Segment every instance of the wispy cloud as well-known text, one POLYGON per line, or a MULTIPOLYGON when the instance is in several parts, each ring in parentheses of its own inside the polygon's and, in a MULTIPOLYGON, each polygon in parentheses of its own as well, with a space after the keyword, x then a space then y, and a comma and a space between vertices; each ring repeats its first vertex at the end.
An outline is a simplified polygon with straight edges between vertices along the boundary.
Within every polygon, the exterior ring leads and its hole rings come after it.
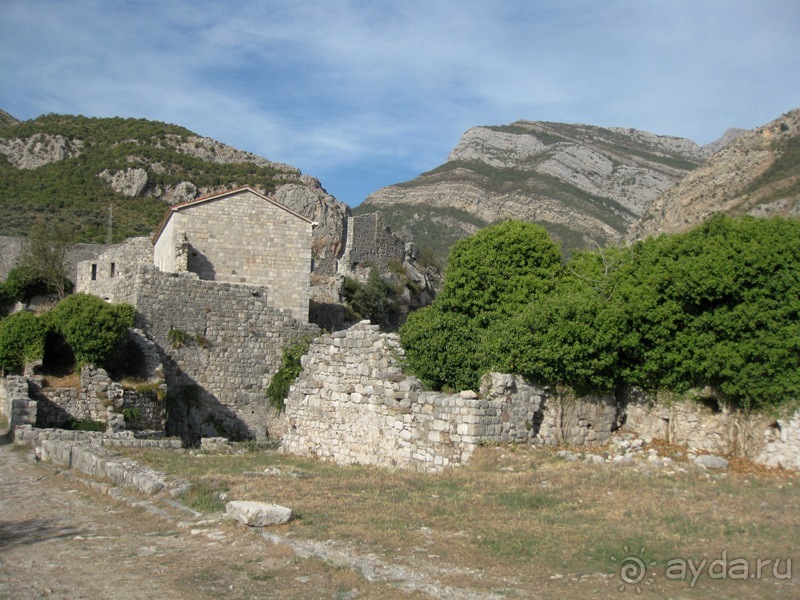
POLYGON ((355 204, 372 188, 402 180, 443 161, 461 133, 473 125, 510 122, 519 118, 630 126, 664 134, 683 135, 707 144, 730 126, 755 127, 800 103, 800 5, 794 0, 652 0, 548 0, 487 3, 480 0, 407 0, 401 3, 360 0, 247 0, 233 4, 199 0, 147 0, 140 2, 5 0, 0 6, 0 106, 23 119, 50 112, 147 117, 181 124, 203 134, 296 166, 320 178, 340 198, 355 204))

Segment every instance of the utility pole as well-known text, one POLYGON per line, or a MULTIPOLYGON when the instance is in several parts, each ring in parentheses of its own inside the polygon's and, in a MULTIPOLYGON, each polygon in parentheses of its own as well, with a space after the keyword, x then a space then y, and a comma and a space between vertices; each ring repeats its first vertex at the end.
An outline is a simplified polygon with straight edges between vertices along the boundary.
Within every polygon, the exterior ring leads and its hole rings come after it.
POLYGON ((113 203, 109 207, 109 213, 107 230, 106 243, 107 245, 111 245, 112 241, 112 235, 113 213, 113 203))

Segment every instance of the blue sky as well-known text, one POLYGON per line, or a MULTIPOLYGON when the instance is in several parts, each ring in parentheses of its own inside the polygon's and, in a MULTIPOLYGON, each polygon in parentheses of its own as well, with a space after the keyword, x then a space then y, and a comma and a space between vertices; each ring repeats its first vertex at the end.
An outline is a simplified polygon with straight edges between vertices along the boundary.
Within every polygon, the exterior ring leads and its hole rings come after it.
POLYGON ((409 179, 444 162, 463 132, 472 126, 502 124, 521 119, 631 127, 659 134, 687 137, 703 145, 717 139, 729 127, 754 128, 800 105, 800 3, 795 0, 372 0, 184 0, 0 0, 0 107, 23 121, 45 113, 140 117, 173 123, 275 161, 288 163, 317 178, 338 199, 355 206, 375 189, 409 179))

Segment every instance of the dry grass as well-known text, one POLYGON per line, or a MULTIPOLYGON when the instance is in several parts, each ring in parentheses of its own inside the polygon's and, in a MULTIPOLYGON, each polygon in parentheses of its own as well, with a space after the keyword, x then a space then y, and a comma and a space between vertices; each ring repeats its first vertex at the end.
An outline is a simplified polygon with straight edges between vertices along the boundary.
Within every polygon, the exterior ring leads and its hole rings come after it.
MULTIPOLYGON (((511 597, 536 588, 546 597, 564 594, 576 597, 612 591, 620 585, 619 562, 626 554, 642 555, 642 560, 655 561, 655 582, 648 588, 671 596, 710 597, 716 594, 767 598, 800 596, 800 575, 786 582, 769 576, 760 581, 735 581, 701 577, 692 589, 687 581, 667 581, 664 568, 670 559, 714 560, 722 555, 750 559, 800 559, 800 476, 755 468, 740 460, 726 473, 710 473, 678 462, 675 470, 562 461, 549 450, 506 446, 479 449, 468 466, 435 475, 361 467, 345 467, 268 452, 213 456, 148 451, 135 453, 137 458, 161 470, 181 474, 214 489, 225 490, 230 498, 269 501, 292 507, 298 518, 281 529, 282 534, 318 540, 335 540, 394 563, 439 570, 442 583, 501 592, 511 597), (267 467, 278 467, 281 475, 245 476, 245 472, 263 471, 267 467)), ((681 450, 660 446, 660 453, 678 456, 681 450)))
POLYGON ((64 374, 48 374, 44 376, 44 387, 55 388, 74 388, 76 389, 80 387, 80 376, 74 372, 68 372, 64 374))

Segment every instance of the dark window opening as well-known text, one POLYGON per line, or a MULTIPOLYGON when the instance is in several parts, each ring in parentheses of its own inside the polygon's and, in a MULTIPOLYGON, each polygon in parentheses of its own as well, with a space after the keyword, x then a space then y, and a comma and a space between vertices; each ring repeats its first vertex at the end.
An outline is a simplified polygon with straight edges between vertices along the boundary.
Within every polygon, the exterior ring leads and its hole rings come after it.
POLYGON ((114 262, 110 263, 110 278, 114 278, 116 273, 116 266, 114 262))
POLYGON ((91 279, 92 281, 96 281, 97 277, 97 265, 92 263, 91 268, 91 279))

